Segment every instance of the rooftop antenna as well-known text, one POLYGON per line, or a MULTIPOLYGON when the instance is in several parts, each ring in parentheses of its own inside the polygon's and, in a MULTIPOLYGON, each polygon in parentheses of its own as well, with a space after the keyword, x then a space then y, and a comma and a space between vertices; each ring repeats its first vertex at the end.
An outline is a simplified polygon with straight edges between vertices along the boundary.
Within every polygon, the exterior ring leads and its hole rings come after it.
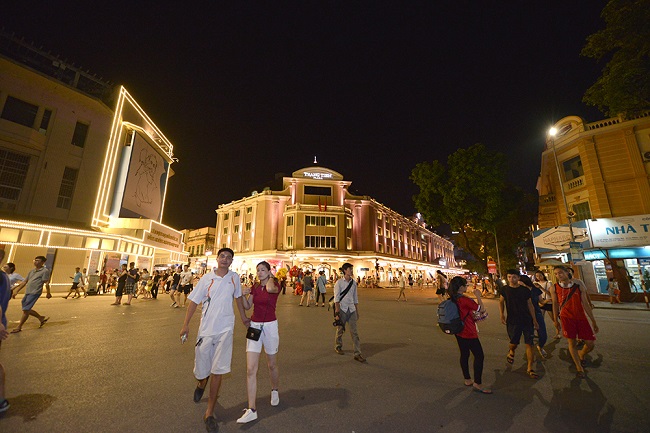
POLYGON ((315 155, 314 157, 314 164, 318 164, 317 161, 317 159, 315 155))

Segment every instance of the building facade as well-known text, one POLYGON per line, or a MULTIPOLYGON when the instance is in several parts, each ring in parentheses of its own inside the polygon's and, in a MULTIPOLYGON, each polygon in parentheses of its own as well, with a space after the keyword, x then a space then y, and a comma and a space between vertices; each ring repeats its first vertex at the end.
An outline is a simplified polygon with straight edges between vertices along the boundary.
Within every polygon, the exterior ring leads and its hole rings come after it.
POLYGON ((537 187, 539 194, 539 230, 534 238, 540 260, 554 258, 569 261, 569 242, 574 240, 574 261, 578 262, 583 278, 597 288, 600 293, 606 293, 607 280, 615 276, 620 285, 628 286, 625 274, 630 274, 632 283, 629 289, 632 293, 641 290, 640 275, 647 269, 650 258, 650 241, 639 233, 635 235, 637 225, 642 233, 644 221, 650 221, 650 111, 633 119, 614 118, 588 123, 576 116, 566 117, 555 124, 555 136, 549 134, 542 157, 540 174, 537 187))
POLYGON ((216 227, 204 227, 197 229, 188 229, 182 230, 185 242, 185 252, 189 254, 190 265, 194 268, 202 267, 203 265, 207 266, 207 261, 214 252, 216 227))
POLYGON ((257 261, 266 260, 276 267, 297 266, 305 270, 324 270, 328 276, 346 262, 352 263, 358 276, 372 276, 382 281, 394 277, 399 269, 426 278, 437 269, 454 272, 460 272, 455 263, 452 243, 426 229, 423 221, 406 218, 370 197, 353 195, 348 190, 352 181, 345 180, 341 174, 327 168, 315 166, 301 169, 282 179, 282 191, 266 189, 236 201, 217 206, 216 248, 229 247, 235 251, 234 269, 241 273, 254 273, 257 261))
POLYGON ((52 269, 53 285, 69 285, 69 276, 76 266, 88 269, 90 274, 133 260, 142 269, 170 263, 186 262, 181 232, 162 224, 166 187, 172 172, 173 146, 124 87, 112 85, 10 35, 0 33, 0 244, 5 244, 6 260, 15 263, 20 273, 25 273, 33 267, 32 260, 37 254, 48 257, 47 266, 52 269))

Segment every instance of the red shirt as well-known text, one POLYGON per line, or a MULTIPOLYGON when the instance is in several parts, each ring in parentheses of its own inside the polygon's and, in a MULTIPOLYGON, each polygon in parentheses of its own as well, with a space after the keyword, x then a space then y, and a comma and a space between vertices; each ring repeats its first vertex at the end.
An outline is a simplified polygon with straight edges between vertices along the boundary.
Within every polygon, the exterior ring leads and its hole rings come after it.
POLYGON ((563 288, 556 282, 555 287, 557 297, 558 307, 562 305, 565 299, 569 294, 573 288, 577 288, 569 300, 565 303, 560 312, 559 316, 568 319, 587 320, 581 300, 581 288, 576 282, 569 288, 563 288))
MULTIPOLYGON (((257 283, 251 288, 251 294, 253 297, 253 301, 254 311, 251 320, 257 322, 271 322, 276 320, 276 316, 275 313, 279 292, 275 293, 268 293, 266 289, 266 285, 263 286, 257 283)), ((279 289, 279 286, 276 282, 276 285, 279 289)))
POLYGON ((463 331, 457 334, 460 337, 467 339, 478 339, 478 331, 474 319, 473 312, 479 311, 479 305, 472 299, 466 296, 461 296, 457 301, 460 311, 460 316, 465 325, 463 331))

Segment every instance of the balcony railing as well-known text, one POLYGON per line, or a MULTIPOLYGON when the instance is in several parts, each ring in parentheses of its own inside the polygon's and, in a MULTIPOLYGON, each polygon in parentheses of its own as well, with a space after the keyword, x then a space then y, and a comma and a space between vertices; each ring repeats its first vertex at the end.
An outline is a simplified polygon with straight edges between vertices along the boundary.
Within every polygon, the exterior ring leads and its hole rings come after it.
POLYGON ((549 195, 544 195, 540 196, 540 202, 544 204, 550 204, 555 202, 556 198, 555 194, 547 194, 549 195))
POLYGON ((565 191, 569 191, 573 189, 579 188, 584 186, 585 182, 584 180, 584 176, 580 176, 564 183, 564 185, 565 191))

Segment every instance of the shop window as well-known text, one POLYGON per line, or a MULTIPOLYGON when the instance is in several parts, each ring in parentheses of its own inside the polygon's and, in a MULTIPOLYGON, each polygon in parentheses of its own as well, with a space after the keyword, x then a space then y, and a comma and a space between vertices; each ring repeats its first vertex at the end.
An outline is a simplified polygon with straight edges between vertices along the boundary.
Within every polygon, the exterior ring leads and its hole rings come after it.
POLYGON ((24 184, 29 167, 30 157, 2 149, 0 149, 0 198, 11 200, 18 200, 24 184))
POLYGON ((76 183, 78 172, 78 170, 69 167, 65 167, 63 177, 60 186, 57 203, 57 208, 70 209, 76 183))
POLYGON ((591 215, 590 208, 588 200, 587 202, 577 203, 579 204, 574 204, 572 207, 576 215, 574 219, 577 221, 588 219, 591 219, 591 215))
POLYGON ((574 157, 562 163, 565 178, 564 181, 569 181, 584 175, 583 166, 579 155, 574 157))
POLYGON ((83 148, 85 145, 89 127, 89 125, 77 121, 75 128, 72 139, 71 144, 78 147, 83 148))
POLYGON ((0 116, 4 119, 32 128, 35 123, 37 112, 39 107, 11 96, 8 96, 4 105, 2 113, 0 116))

